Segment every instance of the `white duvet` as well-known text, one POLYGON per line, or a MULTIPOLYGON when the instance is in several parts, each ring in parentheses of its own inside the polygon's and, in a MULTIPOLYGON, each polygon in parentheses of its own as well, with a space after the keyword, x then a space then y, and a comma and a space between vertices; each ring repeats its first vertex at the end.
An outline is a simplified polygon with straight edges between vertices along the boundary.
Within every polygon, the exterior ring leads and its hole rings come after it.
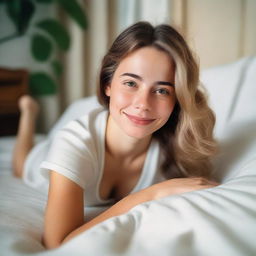
MULTIPOLYGON (((43 226, 43 214, 47 196, 39 191, 25 185, 20 180, 13 178, 10 174, 10 153, 14 138, 8 138, 0 139, 0 255, 44 255, 88 255, 92 256, 119 255, 139 255, 211 256, 256 256, 256 250, 256 113, 256 58, 246 58, 232 64, 207 70, 201 75, 209 94, 211 104, 217 116, 216 135, 221 144, 221 153, 215 161, 215 175, 223 183, 219 187, 172 196, 142 204, 134 208, 126 214, 110 219, 85 232, 59 248, 51 251, 45 251, 40 242, 43 226)), ((85 107, 92 98, 78 103, 61 118, 51 134, 69 119, 77 115, 74 109, 85 107)))

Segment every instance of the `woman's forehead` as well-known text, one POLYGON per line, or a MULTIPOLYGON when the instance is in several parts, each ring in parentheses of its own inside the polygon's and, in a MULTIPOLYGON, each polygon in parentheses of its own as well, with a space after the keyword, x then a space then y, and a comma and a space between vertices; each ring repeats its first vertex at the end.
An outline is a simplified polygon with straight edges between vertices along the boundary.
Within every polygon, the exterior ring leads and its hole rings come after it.
POLYGON ((165 52, 154 47, 150 46, 151 47, 144 47, 136 50, 125 57, 120 63, 116 71, 119 75, 122 73, 133 73, 139 75, 139 76, 145 74, 153 76, 153 75, 160 78, 164 76, 165 77, 171 77, 174 72, 174 63, 172 59, 169 54, 165 52))

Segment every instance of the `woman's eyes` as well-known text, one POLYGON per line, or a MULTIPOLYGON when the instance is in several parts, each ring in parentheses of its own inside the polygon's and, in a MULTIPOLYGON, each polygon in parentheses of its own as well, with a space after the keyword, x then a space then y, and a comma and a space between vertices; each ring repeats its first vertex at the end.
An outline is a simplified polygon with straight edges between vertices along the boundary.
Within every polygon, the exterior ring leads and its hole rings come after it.
MULTIPOLYGON (((170 91, 168 89, 164 88, 157 88, 159 89, 154 89, 153 92, 154 93, 158 95, 166 96, 170 95, 170 91)), ((137 83, 134 81, 124 81, 123 84, 128 87, 131 88, 133 88, 138 87, 137 83)))
POLYGON ((166 89, 160 88, 155 91, 157 94, 164 95, 168 95, 171 93, 166 89))
POLYGON ((123 84, 129 87, 136 87, 136 82, 132 81, 125 81, 123 84))

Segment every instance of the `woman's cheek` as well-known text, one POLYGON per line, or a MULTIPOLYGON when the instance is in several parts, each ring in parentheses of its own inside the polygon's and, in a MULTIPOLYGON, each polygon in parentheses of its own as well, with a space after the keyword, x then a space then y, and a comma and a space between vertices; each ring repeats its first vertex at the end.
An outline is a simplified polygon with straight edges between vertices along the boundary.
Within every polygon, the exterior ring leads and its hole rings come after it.
POLYGON ((164 119, 168 120, 173 111, 175 104, 175 102, 167 102, 169 103, 164 102, 162 103, 158 103, 158 106, 155 106, 156 115, 158 116, 162 116, 164 119))
POLYGON ((120 106, 124 105, 122 106, 124 106, 130 103, 131 103, 131 98, 132 100, 131 94, 123 92, 119 92, 117 93, 116 93, 114 97, 115 99, 116 104, 120 106))

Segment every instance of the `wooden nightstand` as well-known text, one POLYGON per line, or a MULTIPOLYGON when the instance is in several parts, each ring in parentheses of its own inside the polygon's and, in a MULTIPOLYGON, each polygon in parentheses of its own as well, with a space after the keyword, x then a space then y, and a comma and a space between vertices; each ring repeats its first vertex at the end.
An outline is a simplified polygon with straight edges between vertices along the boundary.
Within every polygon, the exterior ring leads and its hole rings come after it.
POLYGON ((0 136, 13 135, 17 133, 18 124, 19 118, 18 99, 23 95, 28 93, 28 72, 25 70, 6 69, 0 68, 0 136))

